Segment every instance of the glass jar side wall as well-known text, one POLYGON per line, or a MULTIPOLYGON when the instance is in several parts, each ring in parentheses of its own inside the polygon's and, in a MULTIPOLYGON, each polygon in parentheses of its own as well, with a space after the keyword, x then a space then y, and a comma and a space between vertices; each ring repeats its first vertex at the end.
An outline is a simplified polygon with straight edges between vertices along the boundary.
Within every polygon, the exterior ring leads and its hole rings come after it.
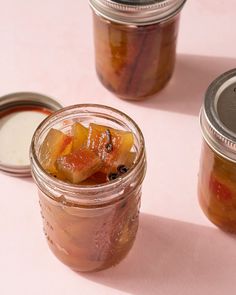
POLYGON ((127 254, 133 245, 138 227, 140 200, 141 194, 140 189, 135 191, 127 198, 123 199, 112 205, 100 208, 81 208, 74 206, 63 205, 60 201, 51 199, 39 190, 40 204, 44 231, 49 247, 57 258, 75 271, 98 271, 115 265, 121 261, 127 254))
POLYGON ((112 92, 124 99, 137 100, 150 96, 161 90, 171 78, 174 69, 176 54, 176 47, 179 23, 179 14, 166 21, 155 24, 143 26, 131 26, 115 23, 105 19, 93 13, 96 69, 99 78, 104 86, 112 92))
POLYGON ((199 202, 202 209, 206 216, 217 226, 226 231, 236 233, 236 163, 230 161, 222 157, 210 148, 206 142, 203 142, 200 165, 198 187, 199 202))

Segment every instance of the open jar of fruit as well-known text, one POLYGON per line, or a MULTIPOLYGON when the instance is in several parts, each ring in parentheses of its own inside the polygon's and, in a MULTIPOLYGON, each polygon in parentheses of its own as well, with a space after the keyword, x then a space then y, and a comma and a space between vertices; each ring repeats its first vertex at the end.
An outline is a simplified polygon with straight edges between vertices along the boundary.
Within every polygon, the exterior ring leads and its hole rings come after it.
POLYGON ((48 117, 37 129, 32 140, 31 149, 31 163, 33 176, 38 187, 41 210, 46 238, 53 253, 64 263, 76 271, 96 271, 107 268, 116 264, 125 257, 133 245, 138 227, 138 221, 141 192, 141 187, 145 173, 146 167, 145 149, 143 135, 135 122, 122 112, 106 106, 89 105, 77 105, 64 108, 48 117))
POLYGON ((199 201, 202 209, 208 218, 217 226, 226 231, 236 233, 236 70, 234 69, 222 75, 214 81, 209 87, 206 93, 204 104, 201 111, 200 119, 203 137, 203 143, 200 166, 198 186, 199 201))
POLYGON ((90 0, 90 5, 93 11, 95 54, 96 69, 98 77, 104 86, 118 96, 124 99, 133 100, 139 100, 152 95, 160 91, 167 83, 172 75, 175 63, 178 28, 180 12, 186 0, 135 0, 131 1, 127 0, 90 0))

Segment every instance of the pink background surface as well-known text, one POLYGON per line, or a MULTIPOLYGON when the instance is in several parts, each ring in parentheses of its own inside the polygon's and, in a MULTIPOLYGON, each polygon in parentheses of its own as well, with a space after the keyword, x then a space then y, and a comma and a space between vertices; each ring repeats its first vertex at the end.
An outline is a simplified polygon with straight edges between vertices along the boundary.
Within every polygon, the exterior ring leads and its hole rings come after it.
POLYGON ((0 273, 0 294, 64 294, 176 294, 234 294, 236 290, 235 278, 236 270, 236 241, 234 237, 226 234, 217 229, 205 218, 198 205, 196 189, 201 139, 198 116, 205 90, 211 81, 218 75, 236 66, 235 18, 236 4, 235 0, 228 0, 225 4, 220 0, 206 0, 188 1, 182 12, 180 31, 178 42, 178 53, 175 74, 167 88, 154 98, 145 102, 133 103, 122 101, 111 94, 101 85, 95 75, 93 49, 91 12, 86 1, 64 0, 39 1, 35 0, 0 0, 0 23, 0 95, 18 91, 33 91, 43 93, 58 99, 64 105, 89 102, 106 104, 124 111, 136 120, 145 135, 148 160, 148 169, 143 188, 140 227, 135 245, 126 259, 115 268, 95 274, 77 274, 58 261, 49 250, 43 235, 36 188, 31 179, 19 179, 0 174, 0 273))

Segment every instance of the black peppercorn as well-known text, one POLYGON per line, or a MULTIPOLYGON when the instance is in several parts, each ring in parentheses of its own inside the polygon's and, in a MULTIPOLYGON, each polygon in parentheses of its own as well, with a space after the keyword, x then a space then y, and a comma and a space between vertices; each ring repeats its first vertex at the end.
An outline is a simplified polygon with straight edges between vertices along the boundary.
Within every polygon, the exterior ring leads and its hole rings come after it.
POLYGON ((118 173, 110 173, 108 176, 108 180, 113 181, 111 180, 115 180, 118 176, 118 173))
POLYGON ((128 170, 128 168, 124 165, 120 165, 117 167, 117 171, 121 174, 125 174, 128 170))

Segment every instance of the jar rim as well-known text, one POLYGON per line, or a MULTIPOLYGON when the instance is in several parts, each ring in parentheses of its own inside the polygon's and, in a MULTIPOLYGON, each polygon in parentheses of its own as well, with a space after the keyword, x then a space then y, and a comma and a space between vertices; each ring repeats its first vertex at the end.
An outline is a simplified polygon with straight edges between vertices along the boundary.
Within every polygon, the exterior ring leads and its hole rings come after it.
MULTIPOLYGON (((97 194, 102 191, 106 191, 108 192, 105 197, 97 199, 95 203, 106 203, 112 199, 110 191, 117 187, 125 186, 125 184, 129 182, 130 178, 137 174, 143 167, 145 171, 145 144, 143 135, 140 129, 134 120, 124 113, 112 107, 100 104, 77 104, 71 106, 65 107, 55 112, 51 115, 44 119, 35 132, 32 139, 30 151, 31 167, 32 173, 35 180, 37 184, 45 181, 47 185, 50 183, 52 187, 55 187, 62 193, 70 192, 68 193, 72 196, 66 201, 78 200, 77 201, 88 204, 89 203, 93 203, 94 201, 92 197, 91 198, 85 193, 87 192, 92 194, 92 196, 97 194), (45 127, 50 124, 53 125, 64 113, 70 114, 74 110, 80 110, 84 109, 84 113, 88 113, 88 110, 97 108, 109 112, 113 112, 126 119, 129 124, 131 124, 138 134, 140 142, 137 157, 134 164, 128 172, 122 175, 118 178, 109 182, 95 185, 83 185, 68 183, 61 180, 55 178, 44 170, 38 158, 36 149, 36 145, 39 138, 45 127), (87 195, 83 197, 83 193, 87 195), (77 197, 79 193, 81 196, 77 197)), ((141 183, 145 175, 143 175, 140 181, 141 183)), ((115 119, 113 116, 113 120, 115 119)))
POLYGON ((89 0, 89 3, 93 11, 97 14, 105 18, 118 23, 130 25, 146 25, 160 22, 168 19, 180 12, 184 5, 187 0, 154 0, 147 3, 138 1, 136 3, 128 1, 106 0, 89 0))
POLYGON ((236 68, 224 73, 218 77, 211 83, 206 92, 204 102, 200 112, 200 123, 203 137, 212 149, 216 152, 221 156, 231 161, 236 162, 236 120, 233 118, 236 118, 236 102, 235 98, 236 94, 236 68))

